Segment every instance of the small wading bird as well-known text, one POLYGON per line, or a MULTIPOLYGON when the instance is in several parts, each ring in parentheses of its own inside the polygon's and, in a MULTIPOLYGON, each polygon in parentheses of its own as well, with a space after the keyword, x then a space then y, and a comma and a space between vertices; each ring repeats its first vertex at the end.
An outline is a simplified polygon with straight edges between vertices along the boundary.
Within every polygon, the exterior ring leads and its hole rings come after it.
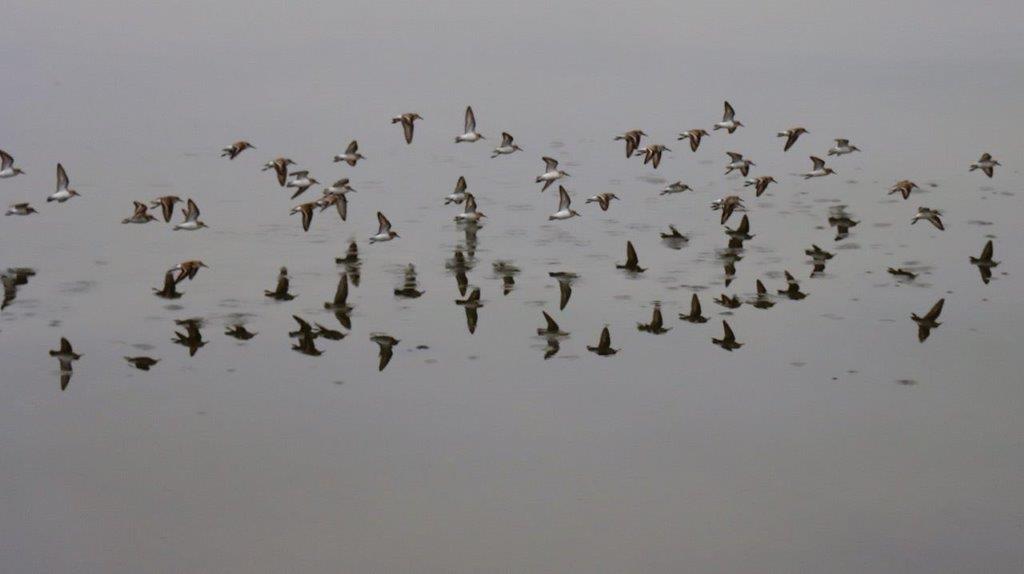
POLYGON ((356 166, 359 160, 363 160, 366 158, 359 151, 359 145, 357 140, 352 140, 348 145, 344 153, 340 154, 334 156, 333 160, 335 163, 340 162, 344 162, 351 166, 356 166))
POLYGON ((944 230, 944 225, 940 218, 942 214, 940 210, 928 208, 929 207, 919 207, 918 211, 912 219, 911 224, 915 223, 919 220, 926 220, 939 230, 944 230))
POLYGON ((294 199, 302 194, 312 186, 319 183, 315 178, 309 177, 307 169, 293 172, 290 176, 291 178, 285 185, 286 188, 293 188, 297 190, 292 195, 290 199, 294 199))
POLYGON ((634 129, 628 131, 621 135, 615 137, 614 141, 624 141, 626 157, 628 158, 632 157, 638 148, 640 147, 641 139, 647 135, 643 130, 638 129, 634 129))
POLYGON ((502 139, 501 144, 494 149, 491 156, 492 160, 500 155, 508 155, 518 151, 522 151, 522 148, 514 143, 514 139, 512 135, 507 132, 502 132, 502 139))
POLYGON ((730 158, 730 163, 727 164, 725 173, 726 175, 737 169, 745 178, 749 173, 749 168, 756 165, 753 161, 744 158, 743 154, 736 152, 725 152, 730 158))
POLYGON ((187 200, 187 205, 186 209, 182 210, 185 220, 183 223, 174 226, 172 230, 185 230, 189 231, 201 229, 207 227, 206 224, 198 219, 200 215, 200 210, 194 201, 191 198, 187 200))
POLYGON ((144 224, 157 219, 157 218, 149 214, 147 205, 136 201, 134 203, 134 211, 131 216, 122 220, 122 224, 127 224, 131 223, 138 224, 144 224))
POLYGON ((281 267, 279 273, 275 290, 265 290, 265 296, 280 301, 289 301, 295 299, 296 295, 289 293, 290 283, 287 268, 285 267, 281 267))
POLYGON ((455 137, 455 143, 468 142, 475 142, 486 138, 476 131, 476 124, 475 115, 471 106, 467 106, 465 113, 464 124, 464 133, 455 137))
POLYGON ((373 243, 389 241, 399 237, 398 233, 393 231, 391 222, 385 217, 383 213, 378 211, 377 215, 379 226, 378 232, 369 238, 369 242, 373 243))
POLYGON ((971 165, 969 171, 981 170, 987 177, 992 178, 994 173, 994 166, 1002 165, 998 161, 994 160, 989 153, 983 153, 979 160, 971 165))
POLYGON ((597 346, 587 346, 587 350, 601 356, 610 356, 616 354, 619 350, 611 347, 611 339, 609 329, 606 325, 600 335, 599 341, 597 346))
POLYGON ((697 324, 705 323, 708 319, 702 315, 702 310, 698 295, 694 293, 691 299, 691 308, 689 314, 679 314, 679 319, 692 323, 699 323, 697 324))
POLYGON ((401 115, 393 117, 391 121, 392 124, 399 123, 402 125, 405 140, 407 144, 411 144, 413 140, 414 130, 414 122, 423 118, 417 113, 406 113, 401 115))
POLYGON ((60 368, 60 383, 62 391, 66 389, 70 381, 73 370, 72 363, 80 359, 82 355, 75 353, 68 339, 62 337, 60 340, 60 345, 58 349, 49 351, 49 355, 58 359, 60 368))
POLYGON ((221 150, 221 157, 227 157, 231 160, 235 159, 238 155, 247 149, 256 149, 249 141, 240 140, 229 145, 221 150))
POLYGON ((632 273, 643 273, 646 269, 639 266, 637 253, 631 241, 627 241, 626 249, 627 257, 625 264, 616 264, 616 268, 623 269, 632 273))
POLYGON ((833 147, 828 150, 828 156, 839 156, 852 153, 856 151, 859 152, 859 148, 850 144, 848 139, 841 138, 837 138, 833 147))
POLYGON ((773 183, 777 183, 772 176, 760 176, 755 178, 749 179, 744 182, 745 187, 753 185, 755 188, 755 197, 760 197, 766 190, 769 184, 773 183))
POLYGON ((0 149, 0 179, 12 178, 18 175, 24 174, 25 172, 19 168, 13 167, 14 159, 11 155, 0 149))
POLYGON ((777 136, 786 138, 783 152, 787 151, 795 144, 797 140, 802 134, 809 133, 804 127, 795 127, 790 129, 778 132, 777 136))
POLYGON ((652 311, 652 317, 650 322, 645 324, 639 322, 637 325, 638 330, 642 332, 646 332, 657 335, 665 333, 672 329, 663 327, 663 318, 660 306, 661 305, 656 303, 652 311))
POLYGON ((285 157, 279 157, 265 164, 264 165, 261 171, 266 171, 270 169, 274 169, 279 185, 283 187, 286 184, 288 176, 288 166, 296 163, 292 160, 285 157))
POLYGON ((662 144, 651 144, 642 149, 637 152, 637 156, 643 156, 643 161, 644 165, 651 164, 654 169, 657 169, 659 165, 664 151, 673 151, 662 144))
POLYGON ((680 133, 677 140, 688 140, 692 152, 696 152, 700 145, 702 138, 709 135, 708 132, 702 129, 693 129, 680 133))
POLYGON ((724 333, 722 339, 712 338, 712 342, 717 345, 730 352, 743 346, 743 343, 737 342, 736 338, 727 321, 722 320, 724 333))
POLYGON ((545 191, 552 183, 564 177, 569 177, 568 173, 558 168, 558 161, 545 155, 542 160, 545 164, 545 172, 536 178, 536 183, 544 183, 541 192, 545 191))
POLYGON ((812 170, 801 174, 805 180, 808 179, 825 176, 837 173, 831 168, 825 166, 825 160, 815 156, 810 156, 810 160, 812 161, 812 170))
POLYGON ((581 215, 579 213, 571 209, 571 199, 567 191, 563 186, 559 186, 559 203, 557 211, 548 217, 549 220, 564 220, 581 215))
POLYGON ((4 215, 8 216, 13 215, 23 216, 37 213, 37 210, 32 207, 29 203, 17 203, 11 205, 4 215))
POLYGON ((900 180, 890 188, 888 194, 890 195, 896 193, 901 194, 903 199, 905 200, 909 198, 913 189, 918 188, 917 184, 909 180, 900 180))
POLYGON ((69 179, 65 170, 59 162, 56 169, 57 176, 56 191, 47 197, 47 202, 55 201, 59 203, 63 203, 75 196, 81 196, 77 191, 69 187, 69 179))
POLYGON ((169 195, 167 196, 162 196, 157 198, 150 203, 150 208, 160 208, 165 222, 170 222, 173 216, 174 209, 174 205, 182 201, 178 196, 169 195))
POLYGON ((731 104, 726 100, 724 103, 724 111, 722 121, 714 124, 713 130, 725 129, 730 135, 740 127, 744 127, 742 123, 735 119, 735 111, 731 104))
POLYGON ((618 200, 619 198, 613 193, 601 193, 587 199, 586 203, 597 202, 602 211, 607 211, 612 200, 618 200))
POLYGON ((929 337, 931 330, 936 328, 942 325, 937 320, 943 310, 944 302, 944 298, 937 301, 927 313, 922 317, 915 314, 911 314, 911 318, 918 325, 918 334, 919 342, 923 342, 929 337))

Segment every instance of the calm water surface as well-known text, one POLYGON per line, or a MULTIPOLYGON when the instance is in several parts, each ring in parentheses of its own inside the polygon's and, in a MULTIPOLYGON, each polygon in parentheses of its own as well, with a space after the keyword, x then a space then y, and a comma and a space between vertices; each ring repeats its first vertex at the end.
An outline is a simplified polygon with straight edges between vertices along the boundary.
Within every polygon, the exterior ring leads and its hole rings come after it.
POLYGON ((0 182, 4 202, 33 201, 40 215, 0 220, 0 268, 31 267, 37 272, 0 317, 0 570, 15 572, 1020 572, 1024 559, 1022 290, 1021 99, 1024 77, 1018 3, 859 3, 825 7, 802 2, 721 4, 461 3, 286 5, 232 1, 167 5, 27 3, 4 8, 0 144, 29 174, 0 182), (327 211, 303 234, 288 197, 259 166, 279 154, 293 157, 323 182, 350 176, 355 187, 346 223, 327 211), (319 358, 292 352, 293 315, 342 329, 322 304, 333 296, 344 249, 357 239, 363 261, 347 338, 317 341, 319 358), (184 234, 164 224, 121 226, 134 201, 169 194, 196 198, 211 229, 184 234), (709 202, 734 191, 746 196, 753 234, 727 288, 720 256, 728 243, 709 202), (582 218, 548 223, 558 196, 532 183, 544 154, 561 159, 582 218), (784 287, 784 269, 801 280, 807 299, 727 312, 710 301, 722 292, 749 298, 759 278, 773 291, 784 287), (473 241, 440 203, 462 174, 488 217, 473 241), (657 172, 625 158, 613 135, 637 126, 670 148, 657 172), (726 150, 743 152, 780 182, 756 201, 739 176, 722 176, 726 150), (747 127, 730 136, 714 133, 694 155, 675 135, 719 120, 722 99, 730 99, 747 127), (469 283, 483 291, 476 333, 469 333, 450 261, 457 249, 469 254, 469 283), (166 268, 193 257, 209 264, 173 303, 152 296, 166 268), (865 150, 830 162, 840 175, 807 182, 795 177, 838 136, 865 150), (59 160, 83 197, 60 206, 44 204, 59 160), (65 335, 83 355, 63 392, 52 350, 65 335), (205 344, 194 356, 171 340, 186 318, 202 318, 205 344), (945 297, 942 324, 923 345, 910 318, 945 297), (473 104, 487 143, 453 145, 466 104, 473 104), (968 260, 991 237, 1001 263, 987 286, 968 260), (554 357, 544 360, 543 309, 571 333, 554 357), (415 264, 425 296, 411 301, 393 297, 407 263, 415 264), (402 239, 369 247, 377 209, 389 215, 402 239), (920 204, 945 210, 946 232, 908 222, 920 204), (285 264, 296 300, 279 304, 263 296, 285 264), (631 239, 648 271, 633 278, 615 269, 631 239), (658 301, 672 330, 660 337, 637 331, 658 301), (354 169, 330 161, 354 137, 369 158, 354 169), (421 112, 414 144, 406 147, 391 115, 421 112), (838 242, 827 217, 838 205, 860 223, 838 242), (991 180, 966 169, 985 150, 1005 164, 991 180), (376 332, 401 339, 386 370, 378 371, 376 332), (586 352, 605 324, 620 352, 607 359, 586 352), (815 278, 803 250, 814 243, 837 254, 815 278), (726 318, 744 347, 730 354, 711 344, 726 318), (526 152, 490 160, 489 151, 507 129, 526 152), (259 147, 230 162, 218 157, 219 148, 242 137, 259 147), (508 295, 491 266, 502 259, 521 269, 508 295), (794 125, 811 130, 786 154, 774 132, 794 125), (708 324, 681 323, 692 293, 699 292, 708 324), (558 270, 578 273, 568 305, 559 311, 558 270), (923 186, 906 203, 885 192, 903 177, 923 186), (121 358, 142 353, 162 359, 150 373, 135 370, 121 358), (623 198, 605 213, 582 199, 604 190, 623 198), (246 343, 224 336, 224 326, 240 321, 259 334, 246 343), (678 250, 658 239, 670 223, 691 238, 678 250), (697 191, 661 198, 659 189, 679 178, 697 191), (915 282, 898 281, 884 271, 891 265, 917 270, 915 282))

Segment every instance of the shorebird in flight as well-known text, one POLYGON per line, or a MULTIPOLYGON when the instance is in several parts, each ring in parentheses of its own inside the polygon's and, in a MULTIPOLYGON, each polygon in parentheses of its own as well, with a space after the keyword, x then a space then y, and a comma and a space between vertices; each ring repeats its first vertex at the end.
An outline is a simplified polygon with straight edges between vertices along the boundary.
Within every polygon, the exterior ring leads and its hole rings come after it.
POLYGON ((569 177, 568 173, 558 168, 559 161, 547 156, 542 157, 542 159, 545 164, 545 172, 536 178, 536 183, 545 183, 540 192, 545 191, 552 183, 564 177, 569 177))
POLYGON ((837 173, 831 168, 825 166, 825 160, 815 156, 810 156, 810 160, 812 161, 812 171, 800 174, 806 179, 808 179, 825 176, 837 173))
POLYGON ((923 342, 929 337, 931 330, 936 328, 942 324, 937 320, 943 310, 944 302, 944 298, 936 302, 926 314, 922 317, 915 314, 911 314, 911 318, 918 325, 918 334, 919 342, 923 342))
POLYGON ((247 141, 241 140, 231 144, 228 146, 222 149, 221 157, 228 157, 232 160, 236 158, 241 153, 247 149, 257 149, 252 144, 247 141))
POLYGON ((855 146, 850 144, 848 139, 841 138, 837 138, 833 147, 828 150, 828 156, 839 156, 861 151, 860 149, 855 146))
POLYGON ((714 124, 714 130, 725 129, 730 135, 740 127, 744 127, 742 123, 735 119, 735 111, 731 104, 726 100, 724 103, 724 112, 722 121, 714 124))
POLYGON ((587 199, 586 203, 597 202, 602 211, 607 211, 612 200, 616 200, 620 199, 613 193, 607 192, 598 194, 587 199))
POLYGON ((182 210, 184 215, 185 221, 182 223, 174 226, 172 230, 186 230, 188 231, 197 230, 208 226, 205 223, 199 220, 200 212, 198 207, 194 201, 191 198, 187 200, 187 205, 186 209, 182 210))
POLYGON ((377 216, 379 224, 379 228, 377 233, 369 238, 370 243, 390 241, 395 238, 399 237, 398 233, 393 231, 391 222, 385 217, 383 213, 378 211, 377 216))
POLYGON ((57 177, 56 191, 47 197, 47 202, 56 201, 62 203, 76 196, 81 196, 78 192, 69 187, 69 179, 65 170, 59 162, 56 169, 57 177))
POLYGON ((737 169, 745 178, 749 173, 749 167, 756 165, 754 162, 748 159, 744 158, 743 154, 736 152, 725 152, 730 158, 730 163, 727 164, 725 173, 726 175, 737 169))
POLYGON ((634 129, 628 131, 621 135, 615 137, 614 141, 625 141, 626 158, 633 157, 634 153, 639 149, 642 137, 648 135, 642 130, 638 129, 634 129))
POLYGON ((940 218, 942 214, 940 210, 939 210, 921 206, 910 223, 913 224, 922 219, 927 221, 940 230, 944 230, 944 225, 940 218))
POLYGON ((465 113, 464 124, 464 133, 455 137, 455 143, 468 142, 475 142, 486 138, 476 131, 476 124, 475 115, 471 106, 467 106, 465 113))
POLYGON ((359 160, 363 160, 366 158, 358 151, 359 147, 357 140, 352 140, 348 145, 344 153, 340 154, 334 156, 333 160, 335 163, 344 161, 346 163, 350 166, 356 166, 359 160))
POLYGON ((158 219, 148 213, 148 206, 145 204, 134 200, 134 211, 131 216, 122 220, 122 224, 127 224, 131 223, 138 224, 144 224, 158 219))
POLYGON ((502 132, 502 137, 501 144, 493 150, 491 158, 495 158, 501 155, 506 155, 511 154, 517 151, 522 151, 521 147, 514 143, 512 135, 507 132, 502 132))
POLYGON ((165 222, 170 222, 173 216, 174 208, 175 204, 183 201, 177 196, 170 195, 157 198, 150 203, 150 207, 155 208, 160 207, 165 222))
POLYGON ((680 133, 677 140, 689 140, 691 151, 696 152, 700 145, 701 141, 704 136, 709 136, 709 134, 706 130, 697 128, 699 129, 693 129, 680 133))
POLYGON ((559 186, 559 203, 557 211, 548 217, 549 220, 564 220, 580 215, 579 213, 571 209, 571 199, 567 191, 563 186, 559 186))
POLYGON ((611 339, 609 329, 606 325, 602 331, 597 346, 587 346, 587 350, 601 356, 610 356, 616 354, 618 350, 611 347, 611 339))
POLYGON ((730 352, 743 346, 743 343, 737 342, 736 338, 727 321, 722 320, 724 333, 722 339, 712 338, 712 342, 717 345, 730 352))
POLYGON ((0 149, 0 179, 5 179, 14 177, 25 173, 24 171, 13 166, 14 159, 11 155, 0 149))
POLYGON ((265 171, 272 169, 275 171, 279 185, 283 187, 286 184, 288 175, 288 166, 296 163, 292 160, 285 157, 279 157, 265 164, 264 165, 261 171, 265 171))
POLYGON ((804 127, 794 127, 777 133, 777 137, 783 137, 787 138, 784 147, 784 152, 789 150, 796 142, 800 135, 807 133, 809 133, 804 127))
POLYGON ((401 123, 403 130, 406 143, 411 144, 413 140, 414 130, 414 122, 423 118, 417 113, 406 113, 399 116, 392 117, 391 124, 401 123))
POLYGON ((25 202, 26 203, 20 203, 12 204, 6 212, 5 215, 15 215, 22 216, 37 213, 37 210, 32 207, 29 203, 25 202))
POLYGON ((1001 165, 998 161, 994 160, 990 153, 984 153, 977 162, 972 164, 969 171, 972 171, 980 169, 987 177, 992 178, 994 173, 994 167, 1001 165))

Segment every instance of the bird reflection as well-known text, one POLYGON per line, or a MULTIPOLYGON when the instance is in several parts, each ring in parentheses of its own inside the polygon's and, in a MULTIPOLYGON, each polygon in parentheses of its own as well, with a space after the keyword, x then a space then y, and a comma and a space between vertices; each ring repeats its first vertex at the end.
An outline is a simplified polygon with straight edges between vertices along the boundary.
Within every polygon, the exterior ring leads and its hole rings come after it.
POLYGON ((515 276, 519 274, 520 270, 512 263, 507 261, 500 260, 493 262, 493 267, 494 273, 502 279, 503 287, 503 295, 508 295, 514 289, 515 283, 515 276))
POLYGON ((750 229, 750 225, 748 216, 744 215, 741 220, 741 222, 736 229, 726 228, 726 233, 730 238, 728 248, 734 250, 739 250, 743 249, 743 241, 751 239, 755 236, 749 233, 750 229))
POLYGON ((478 309, 483 307, 480 297, 480 288, 474 287, 468 296, 464 299, 455 301, 456 304, 463 307, 465 311, 467 326, 470 334, 474 334, 478 323, 478 309))
POLYGON ((359 258, 358 247, 355 241, 351 241, 345 257, 335 259, 336 263, 345 266, 347 273, 350 277, 353 286, 359 287, 361 262, 359 258))
POLYGON ((152 358, 147 356, 129 357, 125 356, 125 360, 137 369, 144 371, 148 371, 159 362, 159 359, 152 358))
POLYGON ((204 346, 208 343, 202 339, 200 329, 203 320, 195 318, 182 320, 176 320, 175 324, 185 328, 185 334, 178 331, 174 333, 176 338, 172 341, 189 349, 189 356, 191 357, 195 355, 199 348, 204 346))
POLYGON ((453 273, 456 279, 459 293, 464 296, 468 287, 468 281, 467 272, 472 270, 473 264, 471 260, 466 257, 461 248, 456 248, 452 258, 446 261, 446 268, 453 273))
POLYGON ((917 273, 915 273, 907 269, 903 268, 896 268, 890 267, 886 269, 888 273, 897 277, 901 279, 905 279, 911 281, 917 277, 917 273))
POLYGON ((787 281, 787 288, 784 290, 777 290, 778 293, 787 297, 792 300, 800 300, 805 298, 807 294, 800 291, 800 286, 796 279, 786 270, 784 274, 787 281))
POLYGON ((49 355, 58 359, 60 367, 59 380, 62 392, 67 389, 73 372, 72 366, 73 362, 81 358, 81 355, 74 352, 68 339, 62 337, 60 341, 60 346, 58 350, 49 350, 49 355))
POLYGON ((829 210, 828 222, 830 226, 836 228, 836 235, 835 240, 839 241, 847 237, 851 228, 860 223, 852 219, 845 211, 846 207, 841 205, 832 207, 829 210))
POLYGON ((641 273, 645 271, 645 268, 640 267, 636 250, 631 241, 627 241, 626 250, 626 262, 622 264, 616 264, 616 268, 625 270, 630 273, 641 273))
POLYGON ((245 341, 254 338, 258 333, 248 331, 243 324, 237 324, 227 328, 224 334, 234 338, 245 341))
POLYGON ((276 287, 273 291, 269 290, 265 290, 265 296, 272 298, 279 301, 288 301, 293 300, 296 296, 288 292, 290 284, 287 268, 285 267, 281 267, 279 273, 276 287))
POLYGON ((767 292, 767 290, 761 280, 756 280, 756 297, 748 302, 751 306, 760 309, 768 309, 774 306, 775 303, 771 299, 767 292))
POLYGON ((469 258, 474 258, 478 242, 477 239, 477 232, 481 225, 475 221, 467 221, 459 224, 459 225, 464 231, 464 241, 466 248, 466 253, 469 258))
POLYGON ((660 303, 656 302, 653 308, 651 321, 647 324, 639 323, 637 325, 637 329, 642 332, 646 332, 657 335, 665 333, 671 330, 671 328, 664 328, 662 312, 661 313, 660 303))
POLYGON ((403 287, 394 289, 395 296, 406 298, 418 298, 425 292, 418 289, 417 276, 415 266, 411 263, 406 266, 403 287))
POLYGON ((994 246, 992 240, 988 240, 978 258, 970 257, 970 262, 978 268, 981 278, 984 284, 988 284, 992 276, 992 268, 998 266, 999 262, 993 260, 994 250, 994 246))
POLYGON ((289 332, 289 336, 297 339, 296 343, 291 348, 295 351, 308 356, 319 356, 323 353, 315 346, 315 340, 318 335, 310 324, 302 318, 293 315, 293 319, 297 322, 299 328, 295 331, 289 332))
POLYGON ((351 329, 351 320, 350 315, 352 308, 347 302, 348 293, 349 289, 348 284, 348 273, 341 273, 333 300, 324 302, 324 308, 333 311, 336 318, 342 326, 347 329, 351 329))
POLYGON ((682 248, 689 240, 689 238, 681 233, 675 226, 670 224, 669 227, 669 232, 662 232, 660 236, 663 242, 671 249, 678 250, 682 248))
POLYGON ((735 264, 743 259, 738 250, 732 249, 728 249, 719 252, 718 256, 723 265, 724 281, 724 286, 729 287, 736 275, 736 269, 735 264))
POLYGON ((911 314, 911 318, 918 325, 918 336, 919 342, 924 342, 929 337, 931 330, 937 328, 942 324, 937 320, 943 310, 944 302, 944 298, 936 302, 928 312, 922 317, 915 314, 911 314))
POLYGON ((572 294, 572 284, 578 277, 578 275, 572 272, 563 272, 553 272, 549 273, 549 277, 555 278, 558 281, 560 290, 560 299, 559 310, 564 310, 567 305, 568 304, 572 294))
POLYGON ((183 294, 177 291, 176 287, 177 283, 173 271, 167 271, 164 276, 164 283, 162 289, 153 288, 154 294, 159 297, 172 300, 180 298, 183 294))
POLYGON ((601 356, 610 356, 616 354, 619 349, 615 349, 611 347, 611 339, 609 329, 606 325, 602 331, 597 346, 587 346, 587 350, 601 356))
POLYGON ((375 333, 370 336, 370 340, 378 345, 379 349, 379 355, 378 372, 383 371, 390 361, 393 355, 393 347, 400 341, 389 335, 381 333, 375 333))
POLYGON ((713 300, 720 305, 729 309, 734 309, 738 308, 743 304, 737 295, 729 296, 723 293, 717 298, 713 300))
MULTIPOLYGON (((691 309, 689 314, 679 314, 679 318, 682 320, 693 323, 705 323, 708 319, 702 315, 702 310, 698 295, 694 293, 691 299, 691 309)), ((726 297, 724 294, 722 297, 726 297)))
POLYGON ((813 268, 810 276, 814 277, 825 272, 825 265, 827 261, 833 258, 834 254, 827 251, 814 244, 812 244, 811 248, 805 250, 805 254, 812 259, 813 268))
POLYGON ((712 338, 712 342, 717 345, 730 352, 741 347, 744 344, 737 342, 736 338, 732 330, 727 321, 722 320, 724 333, 722 339, 712 338))
POLYGON ((2 303, 0 303, 0 310, 4 309, 16 298, 18 287, 26 285, 30 277, 35 276, 35 271, 30 268, 9 268, 0 275, 0 283, 2 283, 4 293, 2 303))
POLYGON ((544 355, 545 360, 554 356, 560 351, 560 339, 570 336, 568 332, 563 332, 555 320, 545 311, 541 311, 546 323, 544 327, 537 329, 537 334, 545 338, 547 343, 544 355))

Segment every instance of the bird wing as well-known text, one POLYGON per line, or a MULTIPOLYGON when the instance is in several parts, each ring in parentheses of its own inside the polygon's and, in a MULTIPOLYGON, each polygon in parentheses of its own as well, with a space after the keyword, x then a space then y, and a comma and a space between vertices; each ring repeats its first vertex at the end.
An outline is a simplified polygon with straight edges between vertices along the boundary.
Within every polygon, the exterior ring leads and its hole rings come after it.
POLYGON ((336 305, 345 305, 347 301, 348 291, 348 279, 346 273, 342 273, 339 280, 333 302, 336 305))
POLYGON ((788 136, 784 147, 784 151, 788 151, 795 143, 799 137, 800 133, 795 131, 791 131, 788 136))
POLYGON ((993 241, 989 240, 985 245, 981 254, 980 259, 983 261, 991 261, 994 253, 993 241))
POLYGON ((742 153, 727 151, 726 153, 730 158, 733 162, 743 161, 743 155, 742 153))
POLYGON ((286 182, 288 174, 288 170, 287 165, 283 162, 275 162, 273 166, 275 170, 279 184, 280 186, 284 186, 286 182))
POLYGON ((475 115, 473 111, 471 106, 467 106, 465 114, 465 123, 464 121, 465 133, 470 133, 475 132, 476 128, 476 124, 475 115))
POLYGON ((354 154, 358 152, 358 144, 357 140, 352 140, 349 144, 346 149, 346 155, 354 154))
POLYGON ((475 200, 475 196, 470 193, 466 193, 466 198, 464 206, 464 213, 475 213, 477 209, 477 204, 475 200))
POLYGON ((701 306, 698 295, 694 293, 691 299, 691 317, 699 317, 702 311, 701 306))
POLYGON ((405 139, 408 145, 412 143, 414 132, 413 120, 403 117, 402 122, 403 130, 405 139))
POLYGON ((378 234, 384 234, 390 231, 391 227, 390 221, 386 218, 382 212, 377 212, 379 227, 378 234))
POLYGON ((926 315, 923 318, 924 320, 929 321, 933 321, 939 317, 943 308, 944 304, 944 298, 936 302, 926 315))
POLYGON ((200 211, 196 203, 190 198, 189 198, 187 202, 187 209, 185 214, 186 221, 195 221, 199 219, 200 211))
POLYGON ((0 170, 5 170, 9 168, 13 165, 13 157, 6 152, 0 149, 0 170))
POLYGON ((59 348, 61 354, 69 354, 73 352, 72 347, 70 343, 66 338, 62 337, 60 341, 60 350, 59 348))
POLYGON ((759 296, 764 295, 768 292, 767 291, 761 280, 757 280, 756 283, 756 287, 757 293, 759 296))
POLYGON ((335 205, 340 218, 344 221, 347 219, 347 205, 348 201, 346 195, 339 195, 341 196, 336 196, 335 205))
POLYGON ((606 325, 602 331, 599 341, 598 347, 602 349, 607 349, 611 347, 610 333, 609 329, 606 325))
POLYGON ((467 184, 466 180, 464 176, 460 176, 457 182, 454 190, 454 194, 458 195, 464 193, 467 188, 467 184))
POLYGON ((63 168, 62 164, 58 163, 57 168, 57 191, 67 190, 69 185, 69 179, 64 168, 63 168))
POLYGON ((825 165, 825 161, 818 157, 814 156, 810 156, 810 160, 812 161, 813 166, 813 170, 819 170, 823 169, 825 165))
POLYGON ((735 341, 735 336, 731 328, 727 322, 723 320, 723 328, 724 332, 723 339, 725 341, 735 341))
POLYGON ((563 186, 559 186, 559 204, 558 211, 569 209, 571 203, 571 199, 567 191, 563 186))
POLYGON ((724 106, 723 121, 728 122, 733 121, 735 114, 734 109, 728 101, 724 101, 724 106))
POLYGON ((631 267, 636 267, 638 264, 638 257, 634 247, 631 241, 627 241, 626 251, 627 257, 626 266, 631 267))
POLYGON ((558 166, 558 161, 548 156, 544 156, 541 160, 545 163, 546 171, 550 172, 552 171, 556 171, 558 166))
POLYGON ((549 332, 559 332, 559 327, 555 320, 545 311, 541 311, 546 321, 547 325, 546 330, 549 332))
POLYGON ((502 139, 501 146, 506 147, 511 146, 513 142, 513 136, 507 132, 502 132, 502 139))

